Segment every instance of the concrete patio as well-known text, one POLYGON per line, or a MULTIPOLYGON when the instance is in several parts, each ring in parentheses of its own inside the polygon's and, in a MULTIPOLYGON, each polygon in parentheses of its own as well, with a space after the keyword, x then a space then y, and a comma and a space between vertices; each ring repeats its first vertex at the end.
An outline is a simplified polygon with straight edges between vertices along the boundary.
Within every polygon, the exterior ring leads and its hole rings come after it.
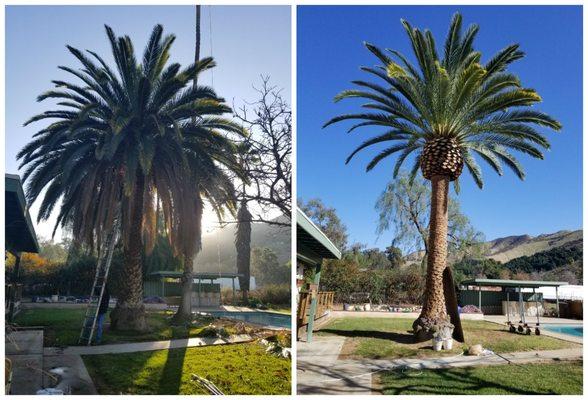
POLYGON ((38 390, 55 387, 60 384, 71 388, 71 394, 82 395, 98 394, 82 360, 79 355, 68 355, 44 354, 43 343, 43 330, 38 330, 13 331, 6 336, 5 356, 13 361, 13 375, 10 395, 35 395, 38 390), (62 369, 62 374, 51 372, 55 368, 62 369))

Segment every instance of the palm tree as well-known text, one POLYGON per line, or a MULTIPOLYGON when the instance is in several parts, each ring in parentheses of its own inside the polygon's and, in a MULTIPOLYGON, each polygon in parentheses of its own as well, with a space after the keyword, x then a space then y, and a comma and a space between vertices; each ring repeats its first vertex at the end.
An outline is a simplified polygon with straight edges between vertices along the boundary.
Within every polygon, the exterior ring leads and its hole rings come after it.
POLYGON ((111 316, 113 329, 146 330, 142 288, 142 255, 153 248, 156 235, 157 208, 162 209, 169 239, 174 251, 186 262, 200 247, 200 219, 203 195, 219 210, 226 206, 234 208, 234 187, 225 170, 238 170, 234 154, 234 142, 228 137, 228 133, 243 134, 242 128, 221 116, 231 110, 209 86, 189 86, 194 76, 215 66, 212 58, 205 58, 185 68, 176 63, 168 63, 175 35, 163 36, 163 27, 157 24, 152 32, 141 61, 137 61, 132 42, 128 36, 117 37, 111 28, 106 28, 116 66, 112 68, 94 51, 83 52, 70 46, 66 47, 82 65, 82 69, 58 67, 80 80, 82 84, 54 81, 56 88, 40 95, 37 100, 56 99, 61 109, 44 112, 31 118, 24 125, 47 119, 56 120, 36 133, 33 140, 20 151, 21 167, 26 167, 23 177, 27 185, 27 199, 31 202, 42 196, 38 220, 46 220, 58 205, 59 210, 55 227, 70 226, 74 239, 99 249, 101 235, 113 228, 113 222, 120 209, 125 281, 117 305, 111 316))
POLYGON ((388 48, 385 52, 368 43, 364 44, 382 63, 375 67, 361 67, 362 70, 380 79, 379 83, 364 81, 353 81, 359 88, 342 92, 334 99, 361 98, 370 101, 362 106, 370 111, 339 116, 328 121, 325 126, 344 120, 360 120, 348 132, 364 126, 380 126, 386 129, 384 133, 366 141, 351 153, 346 162, 363 149, 379 143, 393 142, 370 161, 366 171, 371 170, 381 161, 394 154, 398 155, 393 171, 395 178, 404 161, 412 157, 411 178, 415 177, 419 170, 432 186, 426 292, 422 313, 413 325, 416 340, 428 338, 435 329, 449 325, 443 292, 442 275, 446 267, 447 245, 447 208, 449 183, 453 181, 458 192, 458 181, 464 165, 479 187, 483 186, 481 170, 474 157, 479 157, 501 176, 504 162, 522 180, 525 176, 523 169, 511 151, 521 152, 543 160, 542 150, 550 147, 547 139, 533 126, 541 126, 557 130, 561 129, 561 124, 547 114, 528 108, 542 100, 535 90, 523 87, 518 77, 506 71, 511 63, 522 58, 524 54, 516 43, 506 47, 485 63, 481 63, 481 53, 474 50, 473 43, 479 28, 473 24, 462 34, 460 14, 454 14, 441 57, 438 53, 432 33, 414 28, 406 21, 401 21, 408 35, 417 63, 416 67, 400 52, 388 48))
MULTIPOLYGON (((247 195, 247 190, 248 180, 244 179, 241 182, 239 208, 237 215, 237 228, 235 234, 236 260, 236 268, 239 275, 239 285, 242 296, 242 301, 246 304, 248 301, 248 295, 250 288, 250 282, 251 272, 250 268, 251 256, 251 243, 252 215, 249 210, 248 205, 249 199, 247 195)), ((247 176, 251 175, 251 170, 255 168, 261 162, 258 151, 252 146, 251 137, 247 137, 237 145, 237 158, 241 169, 247 176)))
POLYGON ((247 200, 243 198, 240 203, 239 209, 237 215, 237 220, 238 224, 235 236, 235 242, 237 255, 236 259, 237 267, 237 272, 240 274, 239 279, 239 285, 242 296, 242 299, 245 304, 248 302, 248 294, 250 287, 250 271, 251 249, 251 222, 252 216, 247 205, 247 200))

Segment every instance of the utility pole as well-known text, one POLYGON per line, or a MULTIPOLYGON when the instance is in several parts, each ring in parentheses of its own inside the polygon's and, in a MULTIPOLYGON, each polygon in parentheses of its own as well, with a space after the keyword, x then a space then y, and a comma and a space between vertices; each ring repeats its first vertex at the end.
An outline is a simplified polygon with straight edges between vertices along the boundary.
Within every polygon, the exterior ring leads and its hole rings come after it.
MULTIPOLYGON (((196 29, 195 52, 195 57, 194 62, 196 63, 199 61, 200 57, 201 33, 200 25, 201 17, 201 7, 200 5, 196 5, 196 29)), ((197 85, 197 76, 198 74, 196 73, 193 80, 193 86, 196 87, 197 85)))

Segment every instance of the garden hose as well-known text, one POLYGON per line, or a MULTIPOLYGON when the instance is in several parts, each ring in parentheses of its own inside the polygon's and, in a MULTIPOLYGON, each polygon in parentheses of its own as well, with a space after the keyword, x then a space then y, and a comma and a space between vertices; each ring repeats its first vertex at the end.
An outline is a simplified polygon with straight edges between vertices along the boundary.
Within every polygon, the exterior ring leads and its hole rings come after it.
POLYGON ((210 394, 215 395, 224 395, 224 394, 218 387, 208 380, 195 374, 192 374, 192 380, 196 381, 201 386, 205 388, 210 394))

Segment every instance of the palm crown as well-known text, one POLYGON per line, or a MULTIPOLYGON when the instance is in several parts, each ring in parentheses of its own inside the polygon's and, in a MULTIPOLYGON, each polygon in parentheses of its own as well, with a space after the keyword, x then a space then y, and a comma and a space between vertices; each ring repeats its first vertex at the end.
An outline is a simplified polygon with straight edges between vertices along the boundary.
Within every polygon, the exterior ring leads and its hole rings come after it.
POLYGON ((344 91, 335 97, 335 101, 348 98, 361 98, 370 101, 362 107, 375 111, 337 116, 327 122, 325 126, 344 120, 361 120, 350 128, 349 132, 364 126, 381 126, 387 128, 386 132, 364 142, 349 155, 346 164, 362 149, 379 143, 390 142, 394 143, 374 157, 367 166, 368 172, 384 159, 394 154, 398 155, 393 172, 396 177, 404 161, 413 157, 411 175, 413 180, 420 168, 425 178, 429 179, 434 175, 448 176, 458 187, 458 178, 464 165, 481 189, 483 183, 481 170, 473 155, 488 163, 499 175, 503 174, 503 163, 513 170, 519 178, 524 179, 524 170, 511 151, 522 152, 539 159, 543 158, 542 149, 549 149, 549 142, 535 127, 542 126, 557 130, 561 129, 561 124, 548 115, 529 107, 542 100, 535 90, 523 87, 516 76, 505 71, 509 64, 525 56, 516 43, 500 51, 485 64, 481 64, 481 53, 474 50, 473 43, 479 28, 473 24, 462 34, 460 14, 454 14, 446 40, 442 59, 438 54, 433 36, 430 31, 413 28, 407 21, 401 21, 408 35, 417 63, 416 67, 401 53, 387 48, 385 52, 368 43, 364 44, 382 63, 375 67, 361 67, 362 70, 380 79, 379 83, 352 81, 359 89, 344 91))
MULTIPOLYGON (((141 62, 137 61, 129 36, 117 37, 109 26, 105 27, 116 65, 114 70, 97 54, 91 51, 84 53, 72 47, 67 48, 82 65, 82 69, 59 67, 80 80, 82 85, 54 80, 56 88, 39 96, 38 101, 57 98, 62 109, 45 112, 30 119, 25 124, 47 119, 57 120, 35 134, 34 139, 19 152, 18 157, 26 168, 23 177, 28 185, 28 200, 32 202, 46 189, 38 216, 39 220, 47 219, 61 198, 62 202, 56 226, 70 224, 75 237, 91 243, 100 231, 113 225, 115 205, 122 204, 123 240, 134 208, 142 208, 145 243, 154 243, 156 208, 161 207, 171 237, 180 236, 191 238, 183 246, 199 246, 200 230, 201 196, 206 197, 217 211, 227 205, 234 208, 234 187, 225 170, 240 171, 234 155, 235 144, 226 133, 244 134, 244 129, 221 116, 231 110, 210 87, 191 85, 192 80, 200 73, 215 66, 212 58, 205 58, 183 69, 176 63, 168 63, 170 49, 175 39, 173 35, 163 36, 163 28, 158 24, 153 30, 141 62), (182 212, 191 214, 190 223, 180 224, 182 212)), ((193 249, 176 249, 188 253, 193 249)))

